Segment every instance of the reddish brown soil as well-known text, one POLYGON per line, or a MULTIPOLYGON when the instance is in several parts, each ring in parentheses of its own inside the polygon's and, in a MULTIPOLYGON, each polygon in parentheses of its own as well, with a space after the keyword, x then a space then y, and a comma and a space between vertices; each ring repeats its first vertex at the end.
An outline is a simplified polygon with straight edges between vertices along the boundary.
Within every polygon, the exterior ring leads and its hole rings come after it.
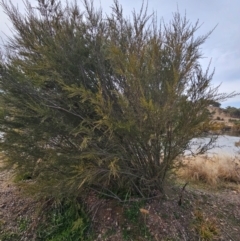
POLYGON ((201 191, 187 187, 184 192, 181 207, 178 203, 181 190, 178 186, 167 190, 167 196, 145 202, 139 210, 135 210, 139 212, 138 220, 134 221, 127 217, 126 212, 132 212, 135 204, 131 203, 120 204, 116 201, 96 198, 96 195, 90 195, 87 201, 92 217, 93 227, 97 235, 96 241, 104 240, 109 241, 120 240, 154 240, 158 241, 163 240, 234 240, 240 240, 240 194, 239 192, 228 189, 213 193, 208 191, 201 191), (211 226, 217 233, 210 239, 204 238, 204 234, 211 226))

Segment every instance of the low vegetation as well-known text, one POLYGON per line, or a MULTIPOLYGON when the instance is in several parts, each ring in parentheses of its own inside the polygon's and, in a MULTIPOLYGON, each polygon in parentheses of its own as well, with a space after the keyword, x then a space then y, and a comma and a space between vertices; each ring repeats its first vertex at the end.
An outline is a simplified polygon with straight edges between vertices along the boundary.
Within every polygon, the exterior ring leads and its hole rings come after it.
POLYGON ((51 203, 51 201, 47 202, 45 208, 41 207, 43 211, 41 217, 41 221, 39 221, 37 230, 36 231, 36 239, 40 241, 58 241, 62 240, 77 241, 75 240, 82 241, 88 241, 92 240, 92 234, 90 231, 90 224, 86 213, 85 212, 83 206, 81 208, 82 202, 70 200, 66 200, 59 203, 51 203))
POLYGON ((212 185, 217 185, 221 182, 229 182, 240 183, 240 158, 235 157, 235 158, 230 157, 226 156, 199 156, 194 158, 185 158, 183 167, 180 168, 177 172, 180 177, 188 180, 204 182, 204 183, 212 185))
POLYGON ((230 115, 230 117, 235 118, 240 118, 240 108, 239 108, 228 106, 228 107, 224 109, 224 112, 230 115))
POLYGON ((216 239, 219 235, 219 231, 217 225, 217 221, 213 218, 209 218, 209 216, 203 213, 204 212, 200 209, 198 208, 193 212, 194 216, 193 226, 197 233, 198 233, 200 240, 212 240, 216 239))
POLYGON ((83 240, 94 241, 114 241, 141 240, 145 241, 172 240, 226 240, 230 239, 237 240, 240 231, 239 226, 240 218, 239 201, 238 196, 240 192, 239 165, 238 161, 228 157, 222 158, 201 156, 194 159, 185 159, 184 165, 169 182, 164 195, 157 193, 157 197, 143 199, 129 195, 122 196, 123 202, 117 200, 92 191, 88 192, 85 198, 58 200, 54 198, 43 199, 39 202, 30 202, 23 193, 15 194, 19 187, 30 187, 35 180, 22 178, 18 185, 10 183, 2 185, 4 177, 0 172, 1 180, 0 207, 4 206, 5 215, 0 214, 0 241, 16 241, 23 239, 41 241, 63 241, 67 240, 76 241, 83 240), (15 190, 7 191, 11 186, 16 186, 15 190), (13 219, 14 213, 18 213, 18 218, 13 219), (29 214, 27 209, 33 209, 29 214))
POLYGON ((239 119, 238 115, 230 115, 232 114, 227 111, 228 107, 227 109, 221 108, 215 105, 211 105, 208 107, 209 115, 212 121, 211 126, 211 131, 215 133, 222 134, 227 134, 236 136, 240 136, 240 117, 239 119))

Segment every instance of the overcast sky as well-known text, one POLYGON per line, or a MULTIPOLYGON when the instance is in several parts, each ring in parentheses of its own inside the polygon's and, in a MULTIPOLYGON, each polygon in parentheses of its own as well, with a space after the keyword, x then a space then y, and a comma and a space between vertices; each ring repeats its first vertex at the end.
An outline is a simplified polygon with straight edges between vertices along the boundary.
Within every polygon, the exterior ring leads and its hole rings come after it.
MULTIPOLYGON (((219 91, 229 93, 233 91, 240 92, 240 0, 211 0, 207 1, 193 0, 148 0, 148 7, 149 13, 155 11, 159 19, 163 18, 166 23, 172 18, 172 13, 177 11, 177 7, 182 15, 186 13, 187 19, 194 23, 199 19, 200 24, 202 25, 197 34, 201 35, 207 33, 217 25, 217 26, 213 33, 202 47, 202 51, 205 57, 201 62, 203 67, 206 68, 210 60, 212 61, 211 65, 211 69, 215 68, 215 74, 213 78, 213 85, 215 86, 221 84, 219 91)), ((0 6, 0 36, 3 40, 6 39, 5 35, 11 35, 9 28, 11 25, 8 19, 0 6)), ((123 7, 124 12, 128 17, 134 8, 137 10, 141 7, 142 0, 118 0, 123 7)), ((222 103, 222 107, 233 106, 240 108, 240 96, 237 96, 222 103)), ((101 4, 103 11, 109 13, 112 0, 101 0, 101 4)), ((20 10, 23 11, 24 7, 21 0, 11 0, 16 5, 18 5, 20 10)), ((38 0, 30 0, 35 6, 38 0)), ((99 6, 100 0, 95 0, 97 6, 99 6)), ((0 46, 2 46, 2 42, 0 39, 0 46)), ((81 4, 81 0, 76 1, 81 4)))

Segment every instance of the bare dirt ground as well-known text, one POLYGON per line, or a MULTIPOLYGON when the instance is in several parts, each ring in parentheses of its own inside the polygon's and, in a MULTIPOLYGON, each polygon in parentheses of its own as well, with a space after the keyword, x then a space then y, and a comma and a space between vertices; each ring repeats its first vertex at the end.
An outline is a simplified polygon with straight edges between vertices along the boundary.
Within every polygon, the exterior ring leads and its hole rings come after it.
POLYGON ((129 240, 154 240, 158 241, 163 240, 225 240, 240 241, 240 192, 228 189, 215 192, 203 190, 198 190, 189 186, 184 193, 181 206, 178 204, 181 188, 177 187, 168 189, 166 197, 147 201, 139 210, 134 208, 134 204, 129 204, 121 205, 112 200, 106 200, 96 199, 96 196, 92 197, 92 219, 95 231, 98 235, 95 240, 99 241, 103 240, 108 241, 120 240, 118 241, 129 240), (125 214, 127 213, 131 214, 134 210, 140 212, 137 221, 125 214))
MULTIPOLYGON (((92 224, 91 229, 95 232, 95 241, 118 241, 131 240, 135 241, 146 240, 187 240, 191 241, 198 240, 220 240, 224 241, 229 240, 236 241, 240 241, 240 189, 238 184, 232 184, 227 188, 221 188, 213 190, 203 185, 203 187, 198 186, 188 185, 183 193, 181 205, 179 205, 179 196, 181 192, 183 184, 178 184, 166 189, 166 195, 151 200, 143 201, 120 203, 116 200, 99 197, 100 196, 90 192, 87 199, 85 201, 87 205, 92 224)), ((12 174, 8 171, 0 171, 0 241, 22 240, 31 241, 39 240, 36 235, 36 227, 38 204, 32 199, 23 195, 22 191, 11 181, 12 174)))
POLYGON ((4 171, 0 170, 0 240, 3 241, 22 240, 26 241, 30 240, 34 240, 34 234, 32 233, 32 229, 36 220, 37 203, 32 199, 28 197, 24 196, 20 189, 12 181, 12 173, 8 171, 4 171))

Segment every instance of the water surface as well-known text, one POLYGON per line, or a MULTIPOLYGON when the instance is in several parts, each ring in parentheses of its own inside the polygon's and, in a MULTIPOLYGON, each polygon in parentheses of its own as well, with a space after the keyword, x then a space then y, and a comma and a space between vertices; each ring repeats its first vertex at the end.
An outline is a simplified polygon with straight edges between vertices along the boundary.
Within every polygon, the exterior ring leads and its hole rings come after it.
MULTIPOLYGON (((220 136, 219 136, 213 148, 212 149, 207 151, 207 154, 210 155, 220 155, 229 156, 233 157, 237 155, 240 155, 240 147, 236 147, 235 144, 235 143, 240 141, 240 137, 234 136, 222 135, 220 136)), ((192 150, 195 150, 198 145, 201 144, 205 144, 209 142, 210 138, 206 137, 206 138, 199 139, 195 139, 194 138, 193 143, 196 143, 192 146, 192 150)), ((187 155, 189 153, 188 151, 187 155)))

